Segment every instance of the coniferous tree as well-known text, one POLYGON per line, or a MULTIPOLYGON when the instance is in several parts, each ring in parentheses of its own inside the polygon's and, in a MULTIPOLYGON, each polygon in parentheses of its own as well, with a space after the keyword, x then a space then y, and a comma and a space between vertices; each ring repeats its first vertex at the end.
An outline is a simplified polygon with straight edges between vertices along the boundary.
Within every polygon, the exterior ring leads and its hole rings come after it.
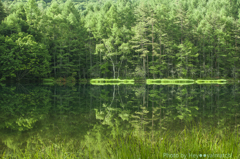
POLYGON ((0 1, 0 24, 1 22, 7 15, 5 9, 1 0, 0 1))

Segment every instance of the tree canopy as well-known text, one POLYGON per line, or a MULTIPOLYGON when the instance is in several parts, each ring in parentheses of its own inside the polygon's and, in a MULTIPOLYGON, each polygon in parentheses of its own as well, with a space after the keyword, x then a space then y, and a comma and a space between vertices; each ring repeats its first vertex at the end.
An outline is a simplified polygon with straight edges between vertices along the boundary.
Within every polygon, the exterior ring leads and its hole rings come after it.
POLYGON ((238 1, 222 0, 184 0, 134 1, 124 0, 112 1, 108 0, 104 1, 91 1, 83 2, 67 0, 68 1, 52 1, 48 4, 42 1, 29 0, 26 2, 0 2, 0 19, 1 23, 0 28, 1 50, 0 58, 1 64, 0 77, 2 81, 9 79, 19 80, 24 78, 61 77, 65 77, 70 76, 74 73, 77 79, 88 78, 140 78, 144 79, 149 78, 213 78, 217 77, 226 78, 239 78, 240 72, 239 55, 239 24, 238 1), (84 3, 84 10, 80 4, 84 3))

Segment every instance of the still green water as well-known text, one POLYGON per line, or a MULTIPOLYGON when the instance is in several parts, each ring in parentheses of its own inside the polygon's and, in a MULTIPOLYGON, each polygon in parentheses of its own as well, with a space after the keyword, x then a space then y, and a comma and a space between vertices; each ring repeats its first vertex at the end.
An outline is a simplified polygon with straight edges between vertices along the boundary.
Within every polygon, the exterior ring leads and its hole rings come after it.
MULTIPOLYGON (((185 128, 191 129, 192 124, 198 125, 201 123, 203 129, 210 132, 214 126, 218 132, 229 130, 237 135, 240 132, 235 130, 240 126, 240 84, 229 85, 231 84, 219 85, 215 84, 209 85, 197 85, 197 84, 178 86, 178 85, 106 85, 99 85, 80 84, 72 87, 55 85, 49 86, 28 84, 28 85, 17 84, 0 87, 0 155, 4 153, 8 155, 24 152, 27 148, 29 152, 42 151, 51 145, 54 149, 58 149, 62 148, 69 153, 73 153, 82 151, 87 147, 92 147, 92 153, 98 153, 103 151, 105 141, 119 134, 126 134, 131 131, 137 136, 145 136, 142 134, 150 134, 153 142, 160 139, 155 138, 155 134, 160 134, 168 133, 170 137, 175 136, 185 128)), ((240 145, 231 145, 236 148, 240 145)), ((232 152, 224 152, 229 154, 232 152)))

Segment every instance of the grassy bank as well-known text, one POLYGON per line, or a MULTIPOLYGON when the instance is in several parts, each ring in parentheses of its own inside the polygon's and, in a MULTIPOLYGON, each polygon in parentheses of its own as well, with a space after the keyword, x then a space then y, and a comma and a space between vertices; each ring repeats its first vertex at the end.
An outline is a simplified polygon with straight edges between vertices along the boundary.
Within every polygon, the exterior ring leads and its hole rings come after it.
POLYGON ((125 80, 117 79, 106 79, 101 78, 97 79, 91 79, 90 82, 91 84, 96 85, 113 85, 118 84, 116 85, 123 84, 134 84, 134 80, 132 79, 123 79, 125 80))
MULTIPOLYGON (((215 128, 208 130, 202 129, 201 123, 198 127, 195 126, 190 130, 186 128, 178 132, 167 132, 163 134, 157 133, 152 134, 152 133, 147 134, 136 132, 130 132, 125 135, 120 134, 113 138, 107 138, 106 140, 102 140, 101 145, 94 140, 86 142, 80 142, 78 139, 69 141, 67 139, 63 139, 57 143, 45 143, 41 145, 37 145, 36 147, 28 147, 23 150, 25 151, 5 151, 0 157, 8 159, 12 158, 27 159, 37 158, 66 159, 80 158, 85 159, 119 159, 147 159, 174 158, 170 155, 181 156, 185 155, 185 158, 192 159, 197 159, 196 154, 200 158, 208 158, 206 157, 200 157, 200 154, 212 155, 215 154, 225 154, 229 156, 233 159, 238 159, 240 156, 239 141, 238 130, 235 131, 231 130, 219 130, 215 128)), ((221 158, 216 156, 211 158, 221 158)))
POLYGON ((146 84, 157 84, 166 85, 170 84, 185 85, 194 84, 194 80, 190 79, 147 79, 146 82, 146 84))
MULTIPOLYGON (((167 77, 169 78, 164 78, 158 79, 160 78, 154 79, 150 78, 150 79, 143 79, 139 78, 133 79, 103 79, 106 81, 110 81, 111 84, 113 81, 118 82, 123 81, 125 83, 133 83, 131 82, 138 83, 146 83, 147 81, 148 80, 156 81, 157 80, 167 80, 178 79, 184 80, 180 78, 179 79, 177 78, 167 77)), ((45 83, 56 83, 57 81, 64 82, 68 80, 69 82, 69 80, 80 83, 90 83, 91 80, 101 80, 104 78, 94 79, 78 79, 80 80, 73 79, 63 78, 53 79, 55 78, 51 78, 47 79, 43 79, 41 80, 45 83)), ((212 78, 208 77, 204 78, 193 78, 193 80, 191 77, 187 78, 186 79, 197 81, 195 80, 213 80, 224 79, 228 82, 226 83, 240 83, 240 79, 229 78, 225 78, 221 77, 217 78, 212 78)))

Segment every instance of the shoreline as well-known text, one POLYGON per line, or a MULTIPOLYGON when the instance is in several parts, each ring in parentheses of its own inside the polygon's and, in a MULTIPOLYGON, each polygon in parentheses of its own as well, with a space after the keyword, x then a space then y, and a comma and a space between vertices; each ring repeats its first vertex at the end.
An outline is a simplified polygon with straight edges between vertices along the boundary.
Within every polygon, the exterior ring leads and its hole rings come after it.
MULTIPOLYGON (((235 79, 237 80, 231 79, 224 79, 228 82, 226 83, 240 83, 240 79, 235 79)), ((90 80, 92 79, 86 79, 82 80, 78 80, 77 83, 90 83, 90 80)), ((136 83, 146 83, 147 79, 145 80, 141 80, 137 79, 133 81, 136 83)), ((193 79, 194 81, 199 80, 219 80, 215 78, 208 79, 210 78, 203 79, 201 78, 196 78, 198 79, 193 79)), ((178 78, 168 78, 169 80, 176 79, 178 78)), ((166 78, 161 78, 164 79, 168 79, 166 78)), ((126 79, 122 79, 120 80, 124 80, 126 79)), ((126 80, 128 80, 127 78, 126 80)))

